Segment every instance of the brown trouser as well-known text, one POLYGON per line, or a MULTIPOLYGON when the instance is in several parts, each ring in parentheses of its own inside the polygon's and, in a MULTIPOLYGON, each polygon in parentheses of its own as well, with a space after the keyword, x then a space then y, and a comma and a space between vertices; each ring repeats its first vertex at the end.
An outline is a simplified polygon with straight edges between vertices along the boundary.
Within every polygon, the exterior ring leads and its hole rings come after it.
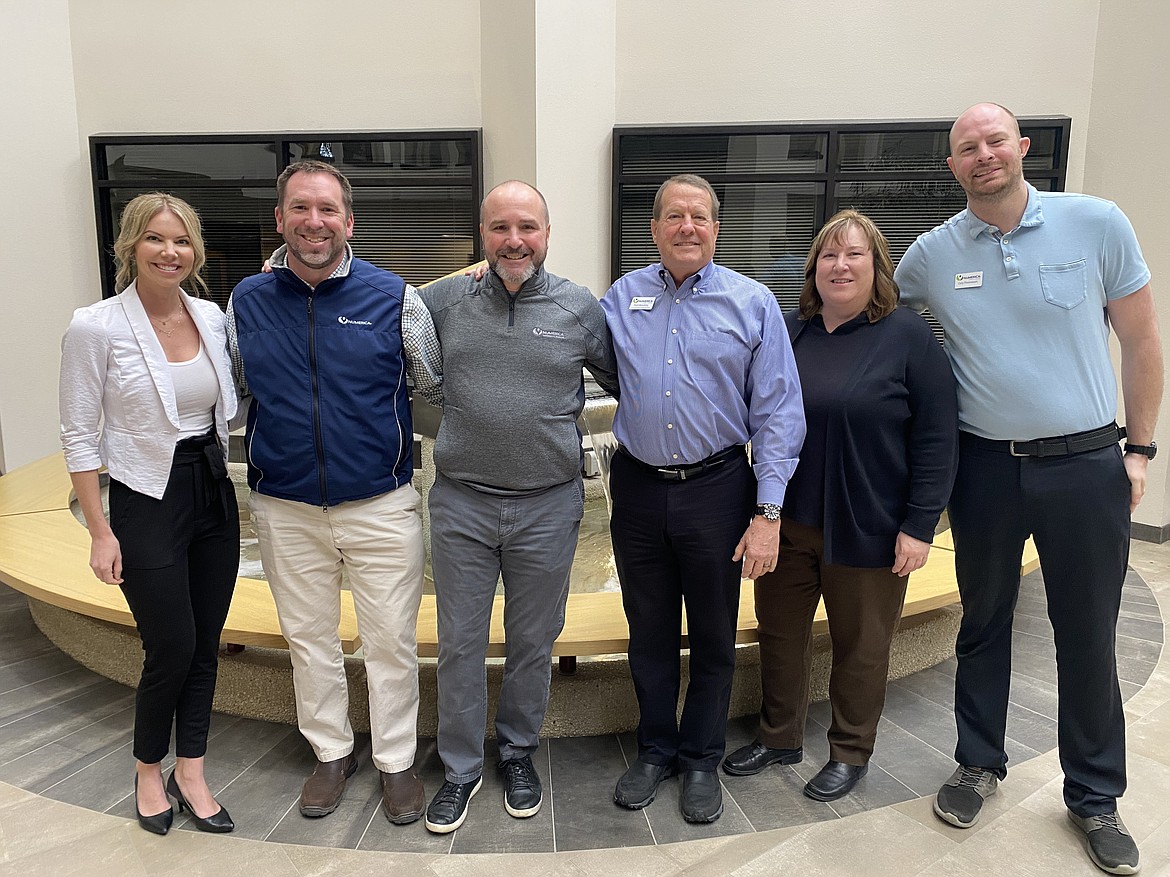
POLYGON ((755 603, 759 629, 763 697, 760 716, 759 741, 771 748, 797 748, 802 746, 809 699, 813 618, 820 598, 824 599, 832 644, 832 665, 829 688, 832 720, 828 735, 830 759, 853 765, 866 765, 873 751, 877 727, 884 704, 891 643, 898 624, 906 592, 907 578, 895 575, 887 568, 864 568, 824 564, 822 531, 787 519, 781 527, 778 569, 755 580, 755 603))

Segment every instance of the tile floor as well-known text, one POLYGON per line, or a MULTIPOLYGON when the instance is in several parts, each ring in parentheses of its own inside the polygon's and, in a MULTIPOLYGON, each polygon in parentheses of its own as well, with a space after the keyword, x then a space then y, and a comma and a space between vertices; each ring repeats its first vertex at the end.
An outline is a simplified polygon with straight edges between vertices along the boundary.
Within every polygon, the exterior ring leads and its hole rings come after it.
MULTIPOLYGON (((281 874, 558 874, 776 874, 794 868, 805 874, 1096 874, 1063 816, 1056 753, 1053 648, 1044 611, 1042 583, 1035 574, 1025 580, 1017 613, 1013 701, 1009 721, 1011 773, 975 828, 962 833, 940 823, 930 811, 930 795, 950 771, 955 726, 951 715, 953 660, 892 684, 871 772, 852 795, 829 806, 804 799, 799 789, 826 756, 824 703, 811 709, 805 763, 746 778, 724 778, 727 809, 722 819, 708 827, 687 826, 678 815, 677 783, 668 782, 651 808, 632 814, 609 803, 612 784, 634 752, 629 736, 554 740, 540 750, 538 765, 549 791, 541 814, 523 822, 510 819, 499 805, 500 781, 489 771, 464 829, 440 839, 420 826, 394 827, 381 818, 372 767, 364 759, 341 808, 325 820, 305 821, 295 811, 296 794, 312 759, 307 747, 292 728, 216 715, 208 776, 240 826, 232 837, 203 836, 185 826, 161 839, 135 826, 130 792, 132 692, 89 673, 55 650, 35 629, 19 596, 0 588, 0 874, 281 874)), ((1130 787, 1121 810, 1142 849, 1144 875, 1170 874, 1170 657, 1163 659, 1161 618, 1170 602, 1170 547, 1135 543, 1118 636, 1119 670, 1127 702, 1130 787)), ((436 788, 442 773, 432 739, 419 748, 428 789, 436 788)), ((751 721, 738 720, 729 729, 729 748, 751 739, 751 721)))

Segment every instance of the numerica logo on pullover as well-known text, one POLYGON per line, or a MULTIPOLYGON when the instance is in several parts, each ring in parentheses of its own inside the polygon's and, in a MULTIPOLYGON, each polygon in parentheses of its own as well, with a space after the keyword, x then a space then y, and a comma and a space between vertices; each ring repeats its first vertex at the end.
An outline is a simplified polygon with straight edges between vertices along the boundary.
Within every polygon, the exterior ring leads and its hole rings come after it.
POLYGON ((531 333, 535 336, 557 339, 565 339, 566 335, 563 331, 551 329, 544 329, 540 327, 534 327, 531 333))
POLYGON ((368 326, 373 326, 372 322, 363 320, 356 320, 348 318, 343 315, 337 318, 337 321, 341 324, 345 325, 368 326))

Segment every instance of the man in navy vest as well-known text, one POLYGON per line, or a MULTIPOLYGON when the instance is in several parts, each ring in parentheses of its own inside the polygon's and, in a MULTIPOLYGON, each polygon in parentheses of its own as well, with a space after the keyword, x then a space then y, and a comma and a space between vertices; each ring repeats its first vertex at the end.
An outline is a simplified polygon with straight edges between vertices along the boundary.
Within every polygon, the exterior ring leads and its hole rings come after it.
POLYGON ((353 234, 352 190, 344 175, 327 163, 307 161, 290 165, 278 178, 275 219, 285 242, 271 257, 272 272, 247 278, 235 288, 228 306, 229 345, 240 393, 248 398, 246 441, 251 511, 257 527, 263 564, 292 660, 299 729, 313 748, 318 763, 301 791, 300 812, 307 817, 324 816, 336 809, 357 763, 348 712, 348 687, 338 630, 343 572, 349 584, 362 640, 369 695, 373 763, 380 771, 385 815, 392 823, 409 824, 423 815, 424 789, 414 770, 418 690, 415 628, 422 587, 424 555, 417 493, 411 485, 413 432, 406 381, 408 372, 424 395, 438 400, 441 371, 434 327, 416 292, 396 275, 354 257, 347 241, 353 234))

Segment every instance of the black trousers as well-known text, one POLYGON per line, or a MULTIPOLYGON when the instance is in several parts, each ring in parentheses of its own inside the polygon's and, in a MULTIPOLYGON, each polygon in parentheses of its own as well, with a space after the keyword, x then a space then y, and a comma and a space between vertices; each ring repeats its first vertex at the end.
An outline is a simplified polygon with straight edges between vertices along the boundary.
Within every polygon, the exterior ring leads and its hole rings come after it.
POLYGON ((630 633, 629 662, 640 710, 638 734, 639 758, 651 764, 677 764, 680 770, 714 770, 724 753, 726 724, 735 662, 735 645, 742 565, 731 558, 751 519, 755 505, 756 481, 745 455, 738 455, 694 480, 660 481, 620 453, 612 461, 611 489, 613 504, 611 535, 630 633), (680 682, 681 612, 685 602, 690 651, 690 678, 681 717, 677 719, 680 682))
POLYGON ((1081 817, 1112 811, 1126 786, 1124 717, 1116 670, 1115 631, 1129 551, 1129 484, 1117 445, 1064 457, 1018 458, 983 446, 974 436, 962 435, 959 468, 949 508, 955 544, 957 577, 964 612, 956 646, 958 665, 956 677, 957 762, 1006 774, 1007 756, 1004 750, 1011 666, 1012 620, 1018 595, 1023 544, 1031 533, 1039 554, 1055 642, 1058 677, 1058 737, 1066 806, 1081 817))
POLYGON ((123 592, 137 625, 144 651, 143 669, 136 697, 134 755, 140 762, 158 763, 167 755, 173 725, 177 757, 196 758, 205 755, 212 702, 217 677, 219 639, 232 598, 239 562, 239 518, 235 495, 213 436, 178 443, 167 487, 161 501, 137 492, 112 479, 109 493, 111 526, 120 543, 123 560, 123 592))

